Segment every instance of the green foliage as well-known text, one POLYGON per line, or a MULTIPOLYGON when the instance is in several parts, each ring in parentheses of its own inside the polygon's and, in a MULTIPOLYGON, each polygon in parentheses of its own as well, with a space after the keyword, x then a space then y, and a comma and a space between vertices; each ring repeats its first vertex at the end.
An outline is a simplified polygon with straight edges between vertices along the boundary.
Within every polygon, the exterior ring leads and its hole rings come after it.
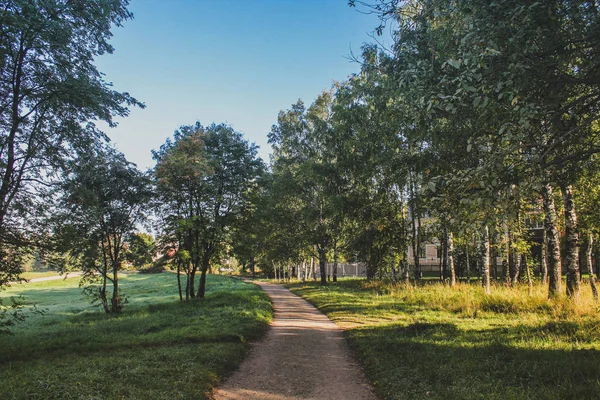
POLYGON ((60 208, 54 218, 55 237, 58 241, 59 250, 72 262, 78 262, 84 273, 83 284, 87 293, 102 303, 106 312, 120 313, 121 305, 118 286, 118 273, 121 268, 124 257, 125 238, 135 230, 136 225, 144 220, 146 215, 146 207, 153 194, 150 185, 150 178, 141 172, 120 153, 113 149, 107 148, 80 158, 70 166, 70 171, 63 181, 59 203, 60 208), (112 297, 109 308, 107 292, 107 281, 112 284, 112 297))
MULTIPOLYGON (((184 126, 175 133, 173 142, 170 138, 153 156, 157 162, 154 173, 156 178, 160 205, 159 210, 161 221, 160 228, 165 251, 173 251, 178 274, 183 271, 186 277, 185 290, 185 299, 204 296, 206 274, 212 261, 218 256, 229 239, 229 229, 242 219, 250 203, 250 196, 263 170, 263 163, 257 156, 257 147, 247 142, 239 132, 224 124, 213 124, 205 128, 199 122, 192 126, 184 126), (195 275, 199 270, 201 274, 197 293, 195 289, 195 275)), ((183 301, 183 289, 180 283, 180 297, 183 301)))
MULTIPOLYGON (((551 295, 559 291, 561 256, 558 250, 559 225, 567 227, 564 254, 569 275, 568 292, 577 295, 572 282, 577 280, 577 224, 572 199, 573 192, 586 214, 594 214, 584 198, 571 185, 597 186, 595 153, 600 152, 599 130, 600 64, 597 35, 600 20, 595 2, 535 1, 412 1, 381 0, 372 2, 350 1, 350 5, 378 15, 382 24, 393 22, 393 46, 384 50, 375 44, 362 47, 361 71, 318 96, 308 109, 301 100, 280 113, 268 137, 273 149, 273 180, 268 189, 275 201, 270 226, 269 257, 273 262, 298 264, 316 252, 323 267, 331 248, 339 244, 346 258, 366 262, 368 277, 382 276, 401 262, 404 280, 410 279, 407 250, 410 243, 414 253, 423 239, 437 237, 445 248, 443 262, 454 284, 452 239, 456 238, 463 254, 473 253, 471 258, 480 268, 487 286, 490 260, 495 256, 514 260, 506 281, 515 283, 519 278, 518 264, 524 256, 531 262, 534 245, 524 221, 545 213, 546 247, 557 250, 546 251, 551 295), (560 187, 565 206, 563 218, 558 218, 551 187, 560 187), (594 177, 586 184, 584 176, 594 177)), ((415 278, 421 276, 415 255, 415 278)))
MULTIPOLYGON (((45 227, 39 226, 42 217, 49 213, 48 184, 57 177, 57 173, 68 166, 68 162, 86 154, 106 137, 94 124, 99 120, 113 126, 113 116, 128 116, 128 106, 142 104, 128 94, 115 91, 94 65, 95 57, 114 51, 109 42, 112 28, 131 18, 126 0, 57 1, 27 0, 9 0, 3 2, 0 11, 0 112, 0 242, 3 252, 49 240, 43 234, 45 227)), ((0 259, 0 285, 5 283, 4 274, 14 275, 3 255, 0 259)))
POLYGON ((0 337, 8 334, 12 334, 11 328, 17 323, 22 322, 25 318, 22 312, 22 306, 20 302, 14 297, 7 298, 5 297, 0 297, 0 337))
POLYGON ((129 236, 127 240, 127 250, 125 256, 126 260, 132 264, 135 268, 140 268, 152 262, 154 256, 157 249, 154 237, 150 234, 137 232, 129 236))
POLYGON ((108 399, 133 398, 171 399, 179 397, 188 398, 205 398, 222 377, 235 370, 248 349, 248 342, 259 338, 265 331, 272 316, 272 308, 267 296, 256 286, 227 277, 209 276, 210 289, 203 303, 180 304, 174 291, 175 275, 169 273, 150 275, 124 275, 122 281, 123 289, 131 296, 130 305, 117 317, 91 311, 86 301, 82 298, 75 279, 36 283, 10 288, 2 297, 19 294, 26 296, 26 314, 33 303, 48 311, 43 315, 31 315, 25 322, 13 328, 15 334, 0 341, 0 378, 3 384, 0 390, 0 398, 61 398, 65 397, 90 398, 98 396, 108 399))
POLYGON ((293 285, 291 290, 314 304, 335 322, 345 328, 351 345, 380 397, 390 399, 421 398, 445 399, 449 398, 472 399, 480 398, 503 399, 543 398, 558 399, 574 397, 597 398, 600 394, 597 377, 600 372, 600 337, 597 307, 591 300, 578 304, 566 298, 558 298, 548 303, 545 288, 536 286, 532 296, 525 285, 514 288, 496 287, 490 297, 478 286, 462 284, 452 290, 441 284, 429 284, 419 287, 386 285, 356 280, 345 280, 324 289, 314 285, 293 285))

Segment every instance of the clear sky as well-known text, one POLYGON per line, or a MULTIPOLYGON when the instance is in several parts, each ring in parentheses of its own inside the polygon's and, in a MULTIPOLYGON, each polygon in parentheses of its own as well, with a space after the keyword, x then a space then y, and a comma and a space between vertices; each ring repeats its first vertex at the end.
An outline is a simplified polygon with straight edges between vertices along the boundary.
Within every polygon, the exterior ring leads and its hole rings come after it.
POLYGON ((374 41, 368 36, 377 25, 377 17, 362 14, 347 6, 347 0, 132 0, 130 6, 135 18, 113 32, 114 54, 101 57, 97 62, 99 70, 106 74, 106 80, 114 83, 115 90, 126 91, 147 105, 145 110, 133 109, 129 118, 120 120, 117 128, 108 130, 109 136, 128 159, 143 169, 154 166, 150 151, 157 148, 181 125, 189 125, 199 121, 203 124, 226 122, 261 147, 259 154, 267 162, 271 147, 267 144, 267 134, 276 120, 279 110, 286 109, 299 98, 309 105, 323 89, 328 89, 334 80, 343 80, 350 74, 359 70, 359 65, 348 60, 351 50, 358 56, 363 43, 374 41))

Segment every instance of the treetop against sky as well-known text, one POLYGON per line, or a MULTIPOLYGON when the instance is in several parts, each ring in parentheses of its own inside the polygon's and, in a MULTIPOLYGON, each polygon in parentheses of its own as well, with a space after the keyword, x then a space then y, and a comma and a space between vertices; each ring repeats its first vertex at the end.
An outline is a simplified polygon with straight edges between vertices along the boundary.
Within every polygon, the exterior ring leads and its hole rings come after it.
POLYGON ((147 105, 146 109, 134 108, 128 118, 120 119, 118 128, 106 130, 120 150, 141 168, 153 166, 150 150, 158 148, 179 126, 199 121, 205 124, 225 121, 261 147, 259 155, 267 161, 270 150, 266 136, 277 119, 278 112, 301 98, 309 103, 322 90, 330 86, 333 80, 342 80, 361 68, 347 58, 352 52, 359 54, 363 43, 372 42, 370 35, 379 22, 375 16, 362 14, 349 7, 346 0, 300 1, 260 0, 256 1, 234 0, 177 0, 171 1, 133 0, 129 8, 136 19, 113 31, 114 54, 99 57, 97 66, 117 90, 126 90, 147 105))

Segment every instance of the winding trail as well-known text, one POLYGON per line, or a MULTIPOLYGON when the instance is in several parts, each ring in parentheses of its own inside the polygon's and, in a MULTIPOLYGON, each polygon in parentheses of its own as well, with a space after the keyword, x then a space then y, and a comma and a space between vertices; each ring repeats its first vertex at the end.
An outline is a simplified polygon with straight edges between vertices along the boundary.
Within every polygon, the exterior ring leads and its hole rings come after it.
POLYGON ((274 308, 274 318, 269 331, 264 339, 254 345, 249 355, 242 363, 239 370, 226 380, 214 394, 214 398, 220 400, 264 399, 273 400, 305 399, 320 400, 376 400, 358 365, 352 358, 343 338, 342 330, 308 302, 293 294, 282 285, 257 283, 265 290, 272 300, 274 308))

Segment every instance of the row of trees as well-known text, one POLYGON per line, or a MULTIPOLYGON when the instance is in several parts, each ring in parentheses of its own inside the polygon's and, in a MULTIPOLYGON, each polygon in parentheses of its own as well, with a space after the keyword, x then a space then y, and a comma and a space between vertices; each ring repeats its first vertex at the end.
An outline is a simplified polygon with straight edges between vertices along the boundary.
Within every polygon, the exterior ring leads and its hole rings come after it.
POLYGON ((561 271, 566 269, 567 295, 578 296, 582 264, 596 294, 591 257, 598 225, 598 178, 600 74, 600 17, 595 1, 482 1, 392 0, 369 4, 352 0, 349 4, 380 15, 382 24, 377 30, 382 33, 386 24, 394 27, 392 49, 371 45, 363 47, 361 72, 321 94, 308 109, 301 101, 281 113, 268 138, 273 147, 272 171, 259 202, 271 212, 262 212, 263 241, 255 245, 264 259, 264 266, 283 264, 298 265, 315 256, 319 261, 322 280, 325 284, 325 262, 332 259, 334 281, 339 257, 366 262, 369 279, 385 271, 406 280, 422 278, 417 250, 424 241, 439 237, 443 247, 444 270, 451 285, 456 282, 455 260, 460 253, 462 262, 477 261, 486 292, 490 290, 490 272, 497 256, 503 259, 506 283, 516 283, 522 270, 531 283, 531 267, 539 267, 541 280, 547 284, 551 298, 561 292, 561 271), (541 256, 534 261, 530 234, 524 221, 543 218, 544 236, 541 256), (407 259, 409 245, 415 259, 407 259))

